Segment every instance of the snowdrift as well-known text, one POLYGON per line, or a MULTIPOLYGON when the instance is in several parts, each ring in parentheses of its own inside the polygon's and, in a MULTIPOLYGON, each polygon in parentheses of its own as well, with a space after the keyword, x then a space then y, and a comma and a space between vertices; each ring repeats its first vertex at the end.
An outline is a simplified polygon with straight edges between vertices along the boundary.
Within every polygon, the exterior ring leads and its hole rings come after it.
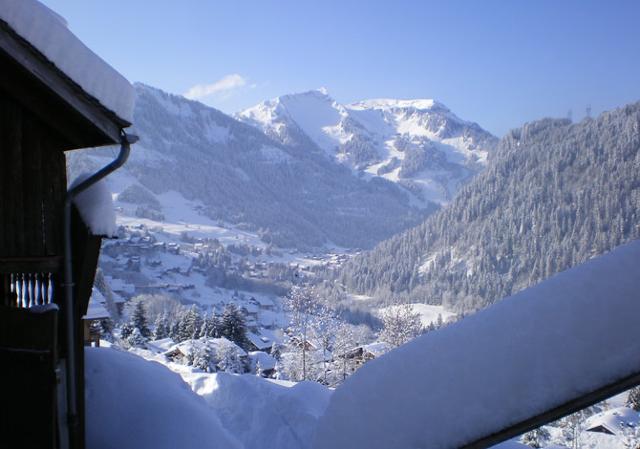
POLYGON ((203 397, 212 410, 212 414, 218 416, 224 427, 241 441, 244 449, 303 449, 310 448, 312 435, 319 419, 327 405, 331 391, 318 383, 308 381, 297 383, 267 380, 253 375, 237 375, 226 373, 209 374, 203 373, 181 373, 194 392, 203 397))
POLYGON ((242 447, 223 427, 216 416, 202 399, 192 392, 179 376, 157 362, 147 361, 133 354, 106 348, 86 348, 86 435, 87 447, 94 449, 141 449, 145 448, 162 449, 201 449, 205 448, 238 449, 242 447))
POLYGON ((455 324, 423 336, 365 365, 336 390, 316 430, 314 449, 456 448, 629 375, 640 372, 640 327, 636 324, 640 313, 640 241, 634 241, 611 252, 551 278, 455 324))

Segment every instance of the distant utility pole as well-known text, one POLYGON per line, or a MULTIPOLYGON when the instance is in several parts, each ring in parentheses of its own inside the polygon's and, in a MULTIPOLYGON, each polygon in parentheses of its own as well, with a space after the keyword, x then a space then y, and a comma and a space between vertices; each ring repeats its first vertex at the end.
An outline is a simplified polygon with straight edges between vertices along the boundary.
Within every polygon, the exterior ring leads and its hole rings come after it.
POLYGON ((591 118, 591 106, 589 103, 586 108, 586 116, 587 118, 591 118))
POLYGON ((569 109, 567 114, 567 118, 571 123, 572 121, 572 109, 569 109))

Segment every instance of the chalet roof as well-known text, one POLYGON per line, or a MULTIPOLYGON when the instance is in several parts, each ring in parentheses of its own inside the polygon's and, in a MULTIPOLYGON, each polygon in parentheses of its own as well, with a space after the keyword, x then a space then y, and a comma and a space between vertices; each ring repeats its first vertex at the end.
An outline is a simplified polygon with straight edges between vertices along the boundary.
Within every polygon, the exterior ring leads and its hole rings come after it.
POLYGON ((248 355, 251 362, 254 367, 257 365, 258 361, 262 370, 268 370, 275 369, 277 363, 276 359, 269 354, 261 351, 254 351, 249 353, 248 355))
POLYGON ((273 341, 265 336, 250 332, 247 332, 246 336, 249 341, 259 350, 263 350, 271 348, 273 341))
POLYGON ((585 422, 585 427, 587 431, 602 431, 598 428, 606 429, 610 434, 615 435, 620 434, 624 428, 633 427, 637 426, 640 420, 640 416, 639 413, 632 409, 627 407, 618 407, 592 416, 585 422))
POLYGON ((83 317, 83 319, 88 320, 95 320, 109 318, 110 315, 105 306, 106 304, 106 300, 99 290, 93 287, 87 310, 87 313, 83 317))
POLYGON ((13 96, 61 133, 68 142, 64 149, 69 149, 118 143, 121 129, 131 125, 134 97, 134 89, 126 79, 83 44, 67 27, 65 20, 36 0, 0 0, 0 64, 4 68, 0 80, 0 90, 13 96))

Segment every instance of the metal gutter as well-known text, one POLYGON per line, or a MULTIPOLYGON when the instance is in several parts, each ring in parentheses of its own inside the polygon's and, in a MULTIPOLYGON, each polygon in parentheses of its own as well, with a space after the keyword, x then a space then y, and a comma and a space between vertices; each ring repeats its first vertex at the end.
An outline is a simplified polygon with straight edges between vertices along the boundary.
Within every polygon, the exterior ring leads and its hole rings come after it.
POLYGON ((116 159, 77 185, 68 190, 65 197, 64 214, 64 304, 66 323, 66 345, 67 349, 66 368, 67 416, 67 425, 70 429, 69 433, 73 434, 73 429, 78 426, 76 387, 76 380, 75 376, 76 368, 74 307, 73 286, 71 227, 71 210, 74 199, 81 193, 120 167, 127 161, 130 151, 130 145, 137 141, 138 137, 121 131, 120 142, 120 151, 116 159))

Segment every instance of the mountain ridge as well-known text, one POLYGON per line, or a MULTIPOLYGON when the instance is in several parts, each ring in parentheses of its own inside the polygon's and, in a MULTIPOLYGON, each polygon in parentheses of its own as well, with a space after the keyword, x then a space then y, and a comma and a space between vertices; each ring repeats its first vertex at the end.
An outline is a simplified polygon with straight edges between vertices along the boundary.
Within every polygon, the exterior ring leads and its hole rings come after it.
POLYGON ((343 105, 334 100, 325 90, 314 90, 295 94, 289 94, 262 102, 235 115, 238 119, 258 128, 278 141, 315 153, 323 154, 364 177, 380 177, 395 183, 411 194, 414 204, 420 207, 427 207, 429 203, 446 204, 452 199, 459 188, 484 168, 488 155, 496 145, 497 139, 474 122, 462 120, 439 101, 428 99, 371 99, 343 105))

